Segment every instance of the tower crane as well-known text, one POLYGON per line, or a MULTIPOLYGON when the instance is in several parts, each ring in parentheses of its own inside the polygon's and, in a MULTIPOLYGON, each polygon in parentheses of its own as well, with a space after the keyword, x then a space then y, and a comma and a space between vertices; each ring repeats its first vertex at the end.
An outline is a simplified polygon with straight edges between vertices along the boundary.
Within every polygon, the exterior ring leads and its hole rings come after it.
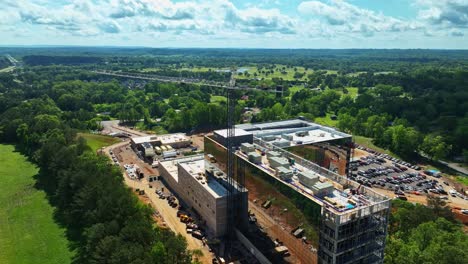
POLYGON ((245 181, 244 176, 243 163, 235 164, 235 150, 236 148, 234 140, 235 134, 235 107, 237 102, 236 91, 260 91, 276 93, 283 93, 276 89, 270 90, 266 90, 236 85, 236 79, 237 69, 233 66, 230 70, 231 74, 229 83, 212 82, 212 81, 190 78, 155 75, 140 74, 100 70, 94 70, 93 73, 103 75, 114 77, 137 79, 169 83, 189 84, 224 89, 226 93, 227 102, 226 109, 227 120, 226 133, 227 164, 226 169, 228 187, 227 190, 227 233, 228 242, 235 240, 235 228, 238 227, 239 221, 242 217, 238 215, 239 211, 239 205, 243 202, 239 200, 243 196, 238 193, 244 191, 245 187, 245 181), (238 171, 235 173, 236 166, 238 171))

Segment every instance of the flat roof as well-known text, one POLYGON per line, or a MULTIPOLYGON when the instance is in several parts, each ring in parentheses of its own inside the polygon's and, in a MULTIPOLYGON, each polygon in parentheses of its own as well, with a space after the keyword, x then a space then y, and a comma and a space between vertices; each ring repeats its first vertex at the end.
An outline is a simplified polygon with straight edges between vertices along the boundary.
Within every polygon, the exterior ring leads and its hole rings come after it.
MULTIPOLYGON (((234 130, 235 136, 242 136, 251 135, 253 134, 242 129, 240 129, 236 127, 234 130)), ((214 131, 214 133, 225 138, 227 137, 227 129, 220 129, 222 130, 218 130, 214 131)))
POLYGON ((227 195, 227 190, 219 183, 215 179, 211 179, 207 181, 204 175, 206 170, 205 167, 206 162, 203 158, 202 160, 191 161, 183 163, 180 163, 180 166, 192 176, 197 182, 201 186, 213 196, 213 197, 218 198, 223 197, 227 195), (201 180, 196 178, 201 176, 201 180))
POLYGON ((191 156, 167 161, 160 161, 159 166, 160 166, 164 167, 175 180, 177 183, 178 181, 178 164, 181 163, 199 160, 204 160, 204 159, 203 155, 193 155, 195 156, 191 156))
POLYGON ((146 142, 155 142, 160 141, 162 145, 170 144, 173 143, 189 141, 190 140, 185 134, 181 133, 173 133, 175 134, 155 135, 146 136, 138 137, 132 137, 131 140, 136 144, 142 144, 146 142))
POLYGON ((280 166, 276 168, 277 170, 284 173, 288 173, 292 172, 292 170, 284 167, 282 166, 280 166))
POLYGON ((287 158, 280 156, 274 156, 270 158, 269 159, 269 160, 273 160, 281 164, 287 164, 285 163, 289 164, 289 162, 287 158))
POLYGON ((290 119, 292 120, 287 120, 263 123, 245 124, 236 125, 236 129, 241 129, 254 135, 254 137, 277 136, 278 140, 285 141, 286 139, 280 137, 283 135, 288 135, 293 137, 290 141, 292 145, 300 145, 296 143, 307 144, 327 141, 337 139, 353 137, 349 134, 347 134, 330 127, 324 126, 304 120, 298 119, 290 119), (296 135, 297 132, 304 132, 307 134, 302 137, 296 135))
MULTIPOLYGON (((237 151, 236 155, 266 173, 270 176, 282 182, 308 198, 322 206, 326 206, 333 209, 335 213, 341 214, 345 214, 354 209, 361 209, 384 201, 388 201, 388 198, 364 187, 362 187, 359 194, 352 194, 350 190, 351 189, 341 190, 343 185, 339 182, 330 179, 327 175, 323 175, 300 164, 302 162, 296 162, 292 167, 296 172, 294 173, 306 175, 313 177, 317 177, 321 180, 310 187, 304 185, 299 181, 294 179, 284 180, 277 176, 273 169, 268 167, 262 160, 262 164, 254 164, 249 161, 244 153, 237 151), (319 190, 333 187, 332 193, 327 194, 327 198, 321 196, 317 193, 313 193, 313 189, 319 190), (372 195, 368 195, 367 192, 375 193, 379 197, 375 197, 372 195), (329 200, 336 201, 336 204, 332 204, 329 200), (349 202, 351 199, 353 203, 349 202), (339 186, 335 186, 336 183, 339 186)), ((279 157, 274 157, 271 159, 286 159, 284 155, 290 153, 282 149, 277 151, 283 156, 279 157)), ((320 168, 325 172, 331 173, 333 172, 320 168)), ((342 178, 351 184, 353 182, 342 178)), ((294 156, 298 160, 304 159, 294 156)), ((359 186, 356 182, 356 187, 359 186)), ((341 177, 338 174, 337 177, 341 177)))
POLYGON ((178 168, 177 164, 178 164, 177 160, 173 160, 169 161, 163 161, 159 163, 159 166, 164 168, 175 181, 176 182, 178 183, 178 168))

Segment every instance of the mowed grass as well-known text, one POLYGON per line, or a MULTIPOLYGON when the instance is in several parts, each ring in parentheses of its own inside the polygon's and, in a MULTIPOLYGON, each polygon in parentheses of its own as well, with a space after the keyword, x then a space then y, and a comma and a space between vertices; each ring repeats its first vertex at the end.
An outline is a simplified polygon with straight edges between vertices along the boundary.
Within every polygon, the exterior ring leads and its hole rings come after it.
POLYGON ((210 100, 211 103, 219 103, 217 104, 224 102, 224 103, 227 102, 227 98, 225 96, 211 95, 210 100))
POLYGON ((348 94, 344 94, 343 92, 342 97, 346 95, 348 95, 352 98, 355 99, 358 95, 358 88, 356 87, 346 87, 347 91, 348 89, 348 94))
POLYGON ((353 135, 354 142, 365 147, 373 149, 381 153, 389 154, 390 155, 397 158, 401 158, 399 156, 392 152, 388 150, 381 148, 377 146, 372 142, 372 138, 368 138, 366 137, 353 135))
POLYGON ((98 134, 82 133, 78 133, 78 137, 82 137, 87 140, 87 145, 95 152, 99 149, 103 147, 109 146, 116 143, 120 142, 121 141, 117 139, 109 136, 100 135, 98 134))
POLYGON ((332 127, 336 127, 338 122, 338 120, 332 120, 331 117, 334 114, 328 113, 327 113, 325 117, 318 117, 314 119, 314 123, 315 122, 319 124, 332 127))
POLYGON ((73 254, 68 248, 68 242, 65 236, 65 230, 59 227, 53 220, 53 214, 54 210, 47 201, 46 194, 42 191, 38 190, 34 188, 35 181, 33 176, 37 174, 38 170, 33 164, 27 161, 26 157, 14 151, 14 145, 0 145, 0 263, 5 264, 34 264, 38 263, 51 264, 61 264, 70 263, 73 254))
POLYGON ((244 67, 249 69, 247 71, 251 76, 247 76, 239 74, 237 78, 241 79, 262 78, 266 79, 281 78, 284 80, 295 80, 294 75, 295 71, 306 74, 298 80, 305 80, 308 74, 312 74, 313 70, 309 69, 306 71, 304 67, 298 67, 287 68, 285 65, 276 65, 274 69, 272 69, 274 73, 265 73, 271 71, 271 69, 267 69, 263 68, 259 69, 256 67, 244 67), (255 73, 258 76, 254 76, 255 73), (296 71, 294 69, 296 68, 296 71))
POLYGON ((457 176, 455 177, 456 181, 457 181, 465 185, 466 186, 468 186, 468 176, 457 176))

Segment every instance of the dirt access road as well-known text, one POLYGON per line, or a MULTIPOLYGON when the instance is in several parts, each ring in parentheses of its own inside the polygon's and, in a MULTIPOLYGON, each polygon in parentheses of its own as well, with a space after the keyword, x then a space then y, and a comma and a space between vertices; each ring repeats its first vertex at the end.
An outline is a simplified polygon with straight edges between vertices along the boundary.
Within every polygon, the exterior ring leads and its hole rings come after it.
MULTIPOLYGON (((158 211, 164 222, 171 230, 182 235, 186 238, 188 245, 188 249, 193 250, 200 249, 203 253, 203 257, 199 257, 199 262, 208 264, 212 262, 213 254, 209 252, 208 247, 204 246, 200 240, 194 238, 189 234, 187 234, 185 224, 180 222, 180 221, 176 214, 177 208, 170 207, 166 200, 159 199, 159 196, 154 192, 162 187, 166 190, 168 189, 159 181, 152 183, 152 189, 146 178, 141 180, 133 180, 128 177, 124 171, 124 178, 126 185, 134 190, 138 188, 145 191, 145 195, 149 200, 154 208, 158 211)), ((135 164, 141 168, 145 175, 159 175, 159 172, 140 160, 129 146, 129 142, 121 142, 104 149, 104 153, 111 158, 108 150, 113 150, 122 167, 125 164, 135 164)))
POLYGON ((101 121, 101 124, 103 127, 102 133, 105 134, 115 133, 119 133, 124 132, 136 137, 141 136, 148 136, 149 134, 122 126, 119 125, 120 121, 121 120, 111 120, 109 121, 101 121))

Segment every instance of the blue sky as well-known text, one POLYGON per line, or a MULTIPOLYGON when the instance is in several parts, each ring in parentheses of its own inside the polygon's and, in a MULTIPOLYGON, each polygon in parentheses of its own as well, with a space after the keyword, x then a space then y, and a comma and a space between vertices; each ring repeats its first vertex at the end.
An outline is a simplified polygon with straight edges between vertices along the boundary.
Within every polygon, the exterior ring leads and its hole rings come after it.
POLYGON ((468 49, 468 0, 274 0, 70 0, 0 0, 0 45, 61 45, 114 46, 182 47, 294 48, 417 48, 468 49))

